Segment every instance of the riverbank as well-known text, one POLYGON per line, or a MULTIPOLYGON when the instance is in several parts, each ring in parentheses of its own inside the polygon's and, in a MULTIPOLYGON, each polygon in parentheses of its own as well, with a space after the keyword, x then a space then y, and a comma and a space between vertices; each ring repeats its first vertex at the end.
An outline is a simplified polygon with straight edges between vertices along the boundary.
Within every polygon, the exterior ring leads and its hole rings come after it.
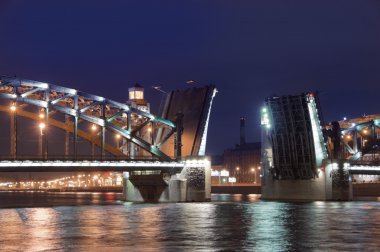
POLYGON ((66 187, 62 188, 46 188, 32 189, 28 189, 12 188, 0 189, 0 191, 21 192, 28 192, 32 191, 41 192, 109 192, 122 193, 123 189, 122 187, 88 187, 84 188, 72 187, 66 187))

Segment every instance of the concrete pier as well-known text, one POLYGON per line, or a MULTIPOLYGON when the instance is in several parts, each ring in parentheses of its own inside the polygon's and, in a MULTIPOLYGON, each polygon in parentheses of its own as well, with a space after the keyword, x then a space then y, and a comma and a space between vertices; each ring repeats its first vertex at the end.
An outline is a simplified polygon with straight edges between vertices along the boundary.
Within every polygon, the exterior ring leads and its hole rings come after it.
POLYGON ((318 175, 315 179, 293 180, 276 180, 269 174, 264 174, 262 182, 262 199, 269 200, 313 201, 318 200, 326 201, 327 200, 343 200, 345 201, 353 199, 352 180, 348 170, 348 166, 342 162, 328 160, 323 169, 318 169, 318 175))
POLYGON ((183 167, 180 172, 169 172, 167 170, 152 170, 124 172, 123 174, 124 180, 124 187, 123 191, 125 200, 133 202, 196 202, 209 201, 211 198, 211 175, 210 162, 207 160, 189 160, 181 161, 183 167))

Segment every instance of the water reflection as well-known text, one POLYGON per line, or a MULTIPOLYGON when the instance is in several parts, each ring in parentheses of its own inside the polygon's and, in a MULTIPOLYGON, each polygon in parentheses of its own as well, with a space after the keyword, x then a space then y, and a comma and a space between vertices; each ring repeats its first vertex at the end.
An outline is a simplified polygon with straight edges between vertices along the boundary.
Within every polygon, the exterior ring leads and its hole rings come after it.
MULTIPOLYGON (((343 251, 376 250, 380 245, 378 238, 380 234, 380 202, 323 202, 301 203, 270 202, 260 201, 256 195, 212 195, 213 202, 203 203, 155 204, 143 204, 121 203, 118 194, 82 194, 43 195, 33 194, 33 202, 44 202, 48 207, 32 208, 16 208, 0 209, 0 242, 2 251, 44 251, 57 250, 106 251, 195 251, 301 251, 318 250, 322 251, 335 250, 343 251), (49 206, 52 202, 59 205, 49 206), (84 205, 77 206, 82 201, 84 205)), ((8 206, 12 203, 9 198, 0 202, 8 206)))
POLYGON ((60 234, 62 230, 59 226, 60 225, 57 221, 57 214, 55 210, 50 208, 35 208, 33 209, 29 209, 28 213, 28 220, 24 222, 27 227, 27 234, 23 242, 27 243, 30 251, 36 251, 47 250, 62 249, 61 245, 62 243, 60 234), (33 241, 37 240, 42 241, 39 243, 33 241))

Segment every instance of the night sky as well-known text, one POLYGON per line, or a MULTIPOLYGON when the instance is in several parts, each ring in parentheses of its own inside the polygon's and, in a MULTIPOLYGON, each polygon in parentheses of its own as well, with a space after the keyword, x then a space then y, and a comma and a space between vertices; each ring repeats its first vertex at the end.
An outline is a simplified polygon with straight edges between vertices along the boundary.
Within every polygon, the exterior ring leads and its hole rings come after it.
POLYGON ((325 122, 345 117, 357 117, 367 114, 380 113, 380 1, 335 1, 331 0, 305 1, 226 1, 222 0, 214 1, 102 1, 0 0, 0 74, 23 77, 78 89, 122 102, 127 100, 127 89, 136 82, 145 86, 147 98, 154 104, 158 103, 162 95, 150 87, 158 84, 163 85, 163 90, 182 89, 190 86, 184 82, 191 79, 203 84, 215 83, 219 91, 216 97, 211 117, 208 145, 208 154, 217 154, 239 142, 239 116, 247 116, 247 141, 260 141, 259 108, 265 98, 272 95, 297 94, 301 92, 319 90, 325 122))

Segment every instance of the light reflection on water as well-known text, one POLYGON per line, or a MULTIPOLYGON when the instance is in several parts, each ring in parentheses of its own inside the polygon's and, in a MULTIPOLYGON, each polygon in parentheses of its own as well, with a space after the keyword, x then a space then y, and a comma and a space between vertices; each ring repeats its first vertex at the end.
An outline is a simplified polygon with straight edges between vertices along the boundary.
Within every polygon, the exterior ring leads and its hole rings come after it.
MULTIPOLYGON (((53 250, 106 251, 175 251, 179 250, 222 251, 287 251, 334 250, 343 251, 372 250, 377 251, 380 246, 380 210, 380 202, 361 201, 357 202, 327 202, 293 203, 260 201, 257 195, 213 195, 212 203, 135 204, 122 202, 118 194, 71 193, 67 194, 33 194, 34 202, 29 202, 25 194, 20 193, 18 199, 12 202, 19 206, 22 197, 27 205, 37 202, 40 207, 32 208, 0 208, 0 251, 49 251, 53 250)), ((0 192, 0 206, 10 207, 13 199, 0 192)))

